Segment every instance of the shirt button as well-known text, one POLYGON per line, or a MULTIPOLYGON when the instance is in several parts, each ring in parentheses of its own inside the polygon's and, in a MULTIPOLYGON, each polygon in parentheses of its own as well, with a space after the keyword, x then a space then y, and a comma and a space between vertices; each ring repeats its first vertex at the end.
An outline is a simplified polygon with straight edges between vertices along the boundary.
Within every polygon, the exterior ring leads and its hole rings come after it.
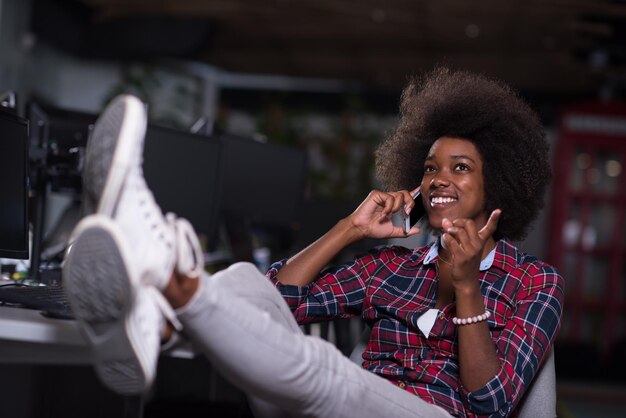
POLYGON ((402 381, 400 381, 398 386, 403 389, 406 387, 406 383, 402 381))

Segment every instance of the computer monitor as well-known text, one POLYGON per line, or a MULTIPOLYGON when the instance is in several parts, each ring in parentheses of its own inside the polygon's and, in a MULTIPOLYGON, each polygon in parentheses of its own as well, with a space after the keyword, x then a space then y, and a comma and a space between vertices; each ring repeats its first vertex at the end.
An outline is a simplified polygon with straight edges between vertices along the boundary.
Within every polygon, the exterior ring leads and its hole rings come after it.
POLYGON ((31 277, 39 281, 42 264, 48 270, 58 268, 58 264, 62 259, 71 232, 80 218, 80 195, 82 187, 82 166, 84 162, 84 152, 89 134, 97 118, 96 114, 59 108, 38 99, 31 99, 26 105, 26 115, 29 121, 30 146, 29 150, 31 199, 30 220, 32 225, 31 266, 31 277))
POLYGON ((0 109, 0 257, 18 259, 29 259, 28 185, 28 148, 29 144, 28 129, 29 125, 27 120, 7 111, 0 109))
POLYGON ((297 219, 299 206, 303 200, 307 170, 307 159, 306 152, 298 148, 281 144, 260 142, 250 138, 226 134, 222 134, 224 160, 222 201, 221 208, 224 213, 232 213, 247 219, 254 225, 288 227, 297 219))
POLYGON ((204 239, 208 250, 214 249, 218 235, 218 214, 221 186, 220 180, 221 170, 221 143, 217 138, 199 135, 183 131, 154 125, 149 125, 145 140, 143 170, 147 182, 163 212, 172 212, 189 220, 200 237, 204 239))

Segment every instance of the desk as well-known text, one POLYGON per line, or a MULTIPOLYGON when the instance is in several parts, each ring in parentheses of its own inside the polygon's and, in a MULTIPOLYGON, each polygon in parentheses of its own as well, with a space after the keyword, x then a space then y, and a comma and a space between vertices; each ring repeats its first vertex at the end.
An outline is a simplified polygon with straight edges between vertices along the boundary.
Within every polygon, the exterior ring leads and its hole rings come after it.
POLYGON ((0 306, 0 363, 4 363, 0 377, 0 399, 3 405, 2 416, 35 418, 44 417, 79 417, 90 416, 97 412, 102 416, 121 417, 142 417, 142 401, 140 397, 122 397, 103 387, 96 377, 91 365, 93 356, 86 341, 74 320, 55 319, 46 317, 38 310, 0 306))
MULTIPOLYGON (((3 407, 0 417, 39 418, 81 418, 88 416, 125 417, 143 417, 143 403, 152 399, 156 394, 147 394, 147 399, 120 396, 105 388, 97 378, 92 367, 92 355, 87 342, 79 329, 76 321, 44 317, 38 310, 0 306, 0 398, 3 407)), ((185 396, 191 395, 210 404, 214 402, 229 402, 239 410, 244 403, 243 393, 226 382, 200 356, 192 361, 178 360, 195 358, 194 351, 189 343, 163 353, 159 370, 164 376, 163 393, 181 393, 185 396), (179 386, 183 383, 189 385, 188 392, 182 392, 179 386)))
MULTIPOLYGON (((49 318, 43 315, 38 310, 0 306, 0 363, 18 363, 52 365, 87 365, 92 363, 92 355, 87 342, 78 327, 76 321, 72 320, 49 318)), ((182 342, 179 346, 166 352, 167 356, 182 358, 192 358, 196 355, 189 342, 182 342)))
POLYGON ((13 363, 51 365, 57 364, 72 365, 91 364, 92 358, 89 348, 77 325, 76 321, 70 320, 47 318, 37 310, 0 306, 0 363, 13 363))

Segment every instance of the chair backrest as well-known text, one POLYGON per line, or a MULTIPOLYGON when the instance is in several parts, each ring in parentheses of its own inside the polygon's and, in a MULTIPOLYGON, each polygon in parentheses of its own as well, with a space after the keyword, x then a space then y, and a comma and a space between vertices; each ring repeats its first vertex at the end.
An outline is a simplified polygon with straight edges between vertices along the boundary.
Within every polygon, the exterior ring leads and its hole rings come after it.
POLYGON ((554 348, 552 347, 548 356, 539 370, 518 407, 518 418, 554 418, 557 416, 556 411, 556 380, 554 356, 554 348))
MULTIPOLYGON (((557 417, 556 410, 556 379, 554 355, 554 348, 551 347, 550 352, 541 367, 538 371, 517 408, 517 418, 553 418, 557 417)), ((369 329, 365 329, 362 334, 349 358, 357 364, 361 364, 362 360, 361 356, 364 350, 369 333, 369 329)))

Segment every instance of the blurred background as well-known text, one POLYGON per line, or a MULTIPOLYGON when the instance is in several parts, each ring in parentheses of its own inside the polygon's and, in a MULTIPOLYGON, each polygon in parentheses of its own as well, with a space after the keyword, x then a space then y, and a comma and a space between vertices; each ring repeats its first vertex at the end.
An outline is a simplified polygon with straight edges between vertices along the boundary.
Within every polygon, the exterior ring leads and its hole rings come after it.
MULTIPOLYGON (((207 252, 222 262, 252 258, 261 268, 303 247, 355 207, 376 184, 373 174, 373 149, 395 126, 400 92, 408 77, 442 65, 496 76, 516 88, 538 112, 547 128, 555 172, 544 210, 522 248, 559 267, 567 282, 564 323, 556 344, 559 417, 626 417, 626 177, 626 1, 620 0, 417 0, 413 1, 283 0, 0 0, 0 93, 4 102, 13 102, 20 113, 32 118, 38 108, 57 124, 44 141, 48 160, 63 161, 65 173, 76 174, 80 168, 74 149, 84 146, 90 123, 111 99, 122 92, 135 94, 148 104, 150 123, 186 133, 227 135, 296 150, 306 157, 299 194, 290 190, 295 209, 284 215, 284 222, 256 220, 239 213, 221 219, 218 227, 227 230, 207 252)), ((72 175, 47 174, 39 194, 45 193, 42 259, 52 258, 75 221, 76 187, 72 187, 72 175)), ((335 342, 348 354, 360 327, 352 322, 315 330, 335 342)), ((162 382, 161 399, 185 398, 190 403, 206 400, 206 391, 173 389, 171 383, 162 382)), ((215 384, 215 376, 204 382, 212 400, 230 399, 234 389, 215 384)), ((420 236, 399 243, 409 246, 420 245, 429 238, 420 236)), ((366 243, 341 255, 348 258, 371 243, 366 243)), ((171 161, 171 167, 186 165, 185 157, 171 161)), ((282 194, 276 187, 264 193, 282 194)))

